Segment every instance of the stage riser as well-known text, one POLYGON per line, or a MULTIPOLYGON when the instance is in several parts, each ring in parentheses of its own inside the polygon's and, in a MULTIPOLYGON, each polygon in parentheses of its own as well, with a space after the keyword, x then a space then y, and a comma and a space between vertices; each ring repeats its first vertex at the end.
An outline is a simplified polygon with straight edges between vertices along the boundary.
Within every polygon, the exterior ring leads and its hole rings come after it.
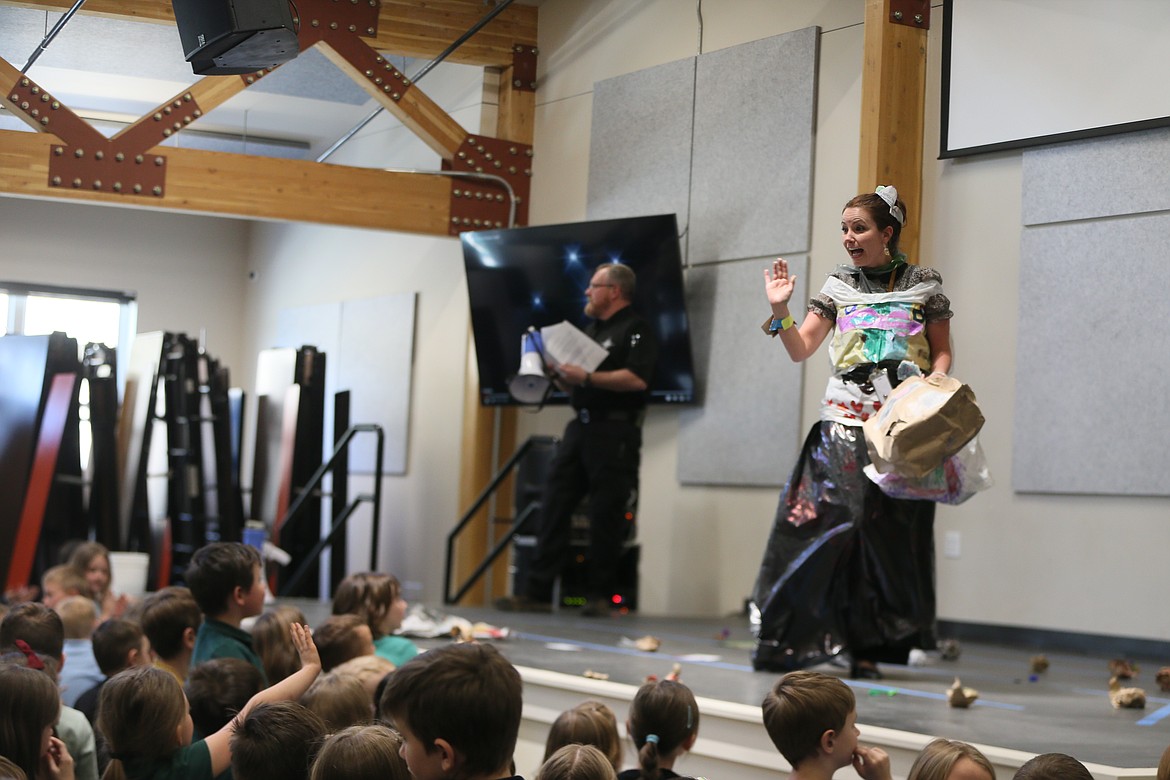
MULTIPOLYGON (((790 768, 774 748, 762 724, 759 708, 707 698, 697 698, 701 715, 699 738, 693 750, 674 769, 681 774, 720 780, 774 780, 789 776, 790 768)), ((515 756, 518 774, 533 777, 542 759, 548 730, 559 714, 586 699, 600 700, 615 712, 625 744, 625 768, 636 766, 632 745, 625 738, 624 719, 637 688, 631 685, 568 675, 529 667, 518 667, 524 682, 524 712, 515 756)), ((890 755, 894 780, 904 780, 917 754, 934 736, 859 724, 863 744, 883 747, 890 755)), ((1032 754, 985 745, 978 745, 995 767, 998 780, 1011 780, 1017 770, 1032 754)), ((1097 780, 1155 780, 1156 772, 1146 769, 1125 769, 1089 764, 1088 768, 1097 780)), ((850 767, 835 774, 836 779, 858 778, 850 767)))

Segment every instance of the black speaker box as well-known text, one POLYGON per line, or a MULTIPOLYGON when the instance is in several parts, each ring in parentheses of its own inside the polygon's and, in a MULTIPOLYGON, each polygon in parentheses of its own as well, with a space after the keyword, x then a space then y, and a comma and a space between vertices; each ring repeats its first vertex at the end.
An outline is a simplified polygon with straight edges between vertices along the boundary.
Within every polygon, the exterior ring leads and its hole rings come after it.
POLYGON ((194 73, 201 75, 223 75, 244 74, 279 65, 296 57, 299 51, 292 13, 288 0, 171 0, 186 60, 191 63, 194 73))

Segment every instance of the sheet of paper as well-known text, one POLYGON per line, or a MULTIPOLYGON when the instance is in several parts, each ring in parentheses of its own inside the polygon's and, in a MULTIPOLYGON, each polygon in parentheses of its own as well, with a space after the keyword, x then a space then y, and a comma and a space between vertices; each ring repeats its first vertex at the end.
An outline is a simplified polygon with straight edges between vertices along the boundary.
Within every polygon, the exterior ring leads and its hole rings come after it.
POLYGON ((578 365, 588 372, 595 371, 608 355, 608 351, 594 341, 582 331, 567 320, 556 324, 543 327, 540 332, 544 345, 546 356, 557 366, 564 364, 578 365))

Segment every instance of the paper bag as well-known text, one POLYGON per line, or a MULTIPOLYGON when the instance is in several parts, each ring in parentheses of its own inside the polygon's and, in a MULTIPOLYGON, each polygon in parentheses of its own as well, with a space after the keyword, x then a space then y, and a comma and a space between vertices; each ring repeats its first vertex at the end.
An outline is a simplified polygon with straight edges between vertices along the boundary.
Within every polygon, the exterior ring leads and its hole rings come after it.
POLYGON ((981 429, 984 419, 970 387, 949 376, 937 376, 932 378, 910 377, 895 388, 878 411, 862 424, 870 457, 878 473, 894 473, 913 478, 924 477, 962 449, 981 429))
POLYGON ((958 453, 946 459, 943 464, 922 477, 906 477, 896 473, 879 473, 872 463, 864 468, 864 473, 888 496, 901 499, 927 500, 954 505, 963 503, 977 492, 988 489, 993 483, 984 453, 976 437, 962 447, 958 453))

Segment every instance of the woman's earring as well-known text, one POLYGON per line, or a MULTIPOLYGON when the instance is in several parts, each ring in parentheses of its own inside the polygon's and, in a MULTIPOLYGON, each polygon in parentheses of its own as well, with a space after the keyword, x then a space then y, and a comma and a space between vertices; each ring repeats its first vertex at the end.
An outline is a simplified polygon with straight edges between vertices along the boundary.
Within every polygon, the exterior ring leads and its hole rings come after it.
POLYGON ((887 244, 883 248, 884 255, 887 257, 891 257, 891 254, 887 244))

